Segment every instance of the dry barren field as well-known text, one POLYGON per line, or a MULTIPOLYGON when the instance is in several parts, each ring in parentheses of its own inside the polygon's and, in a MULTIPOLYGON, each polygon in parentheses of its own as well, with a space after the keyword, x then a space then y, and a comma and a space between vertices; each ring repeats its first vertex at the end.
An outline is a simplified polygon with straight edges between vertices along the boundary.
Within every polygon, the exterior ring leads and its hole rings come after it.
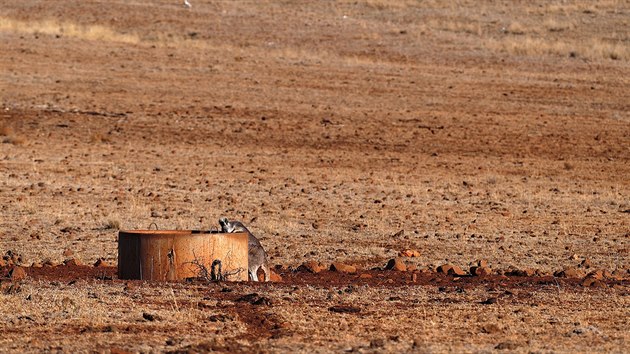
POLYGON ((247 1, 192 0, 190 9, 177 0, 0 1, 0 257, 0 351, 5 352, 486 352, 630 352, 630 2, 625 0, 579 1, 433 1, 429 0, 247 1), (282 281, 269 283, 147 282, 117 279, 117 230, 147 229, 152 222, 162 229, 210 229, 223 216, 243 221, 260 239, 282 281), (352 273, 328 270, 333 261, 356 267, 352 273), (407 270, 384 269, 392 258, 407 270))

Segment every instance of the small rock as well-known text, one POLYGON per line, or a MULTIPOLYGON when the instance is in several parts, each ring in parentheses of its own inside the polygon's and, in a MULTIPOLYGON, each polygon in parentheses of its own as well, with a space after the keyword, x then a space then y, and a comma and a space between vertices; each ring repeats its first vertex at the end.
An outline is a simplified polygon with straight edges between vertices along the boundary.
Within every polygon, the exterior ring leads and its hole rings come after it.
POLYGON ((399 252, 398 256, 401 257, 420 257, 421 255, 419 251, 414 249, 409 249, 399 252))
POLYGON ((79 260, 75 258, 71 258, 64 261, 64 265, 69 266, 81 266, 82 264, 83 263, 79 260))
POLYGON ((24 268, 19 266, 14 266, 9 273, 9 277, 14 281, 19 281, 24 279, 28 276, 24 268))
POLYGON ((43 266, 46 267, 55 267, 59 265, 57 262, 50 260, 46 260, 43 262, 43 266))
POLYGON ((62 254, 64 257, 68 258, 74 255, 74 252, 70 249, 65 249, 62 254))
POLYGON ((411 281, 415 283, 416 282, 417 282, 418 275, 415 273, 413 273, 411 277, 411 281))
POLYGON ((536 270, 532 268, 526 268, 522 270, 522 272, 523 276, 530 277, 536 275, 536 270))
POLYGON ((480 302, 481 304, 488 305, 493 304, 497 302, 497 298, 496 297, 492 297, 480 302))
POLYGON ((561 271, 556 272, 555 271, 554 276, 558 277, 573 278, 580 278, 584 276, 584 273, 575 268, 571 267, 568 267, 561 271))
POLYGON ((0 259, 0 267, 5 267, 7 266, 7 262, 3 259, 0 259))
POLYGON ((483 260, 478 260, 476 263, 478 267, 482 268, 486 268, 489 267, 489 264, 487 260, 485 259, 481 259, 483 260))
POLYGON ((386 270, 402 271, 403 272, 407 270, 407 266, 406 265, 401 259, 397 258, 389 260, 385 267, 386 270))
POLYGON ((43 266, 44 265, 40 262, 36 261, 31 264, 31 268, 42 268, 43 266))
POLYGON ((586 276, 593 278, 597 280, 602 280, 604 277, 604 271, 600 270, 596 270, 591 272, 586 276))
POLYGON ((270 272, 270 281, 273 282, 282 282, 282 280, 283 280, 281 276, 272 270, 270 272))
POLYGON ((334 271, 344 273, 356 273, 357 269, 356 267, 349 265, 337 262, 333 262, 330 267, 330 271, 334 271))
POLYGON ((604 283, 600 280, 593 277, 587 276, 581 283, 583 287, 592 287, 601 288, 605 287, 604 283))
POLYGON ((111 264, 110 264, 102 258, 100 258, 92 265, 95 267, 111 267, 111 264))
POLYGON ((306 271, 312 273, 318 273, 325 269, 325 268, 321 263, 314 261, 307 261, 309 262, 304 263, 297 268, 298 271, 306 271))
POLYGON ((580 267, 587 269, 592 267, 593 265, 590 259, 588 258, 586 258, 581 262, 580 267))
POLYGON ((470 274, 474 275, 475 276, 486 276, 491 274, 492 272, 490 268, 481 266, 474 266, 470 268, 470 274))
POLYGON ((445 265, 438 266, 436 270, 436 272, 446 274, 448 274, 449 270, 453 268, 453 265, 449 264, 443 264, 445 265))
POLYGON ((372 277, 372 275, 367 273, 362 273, 364 274, 360 274, 359 277, 359 278, 364 279, 371 279, 372 277))
POLYGON ((418 269, 417 265, 413 264, 409 264, 411 265, 407 265, 407 271, 411 272, 415 271, 419 270, 418 269))
POLYGON ((464 271, 458 266, 453 266, 453 267, 449 269, 447 274, 449 275, 458 276, 464 276, 468 274, 464 271))
POLYGON ((22 263, 22 257, 20 255, 16 254, 12 254, 11 260, 14 265, 18 265, 22 263))

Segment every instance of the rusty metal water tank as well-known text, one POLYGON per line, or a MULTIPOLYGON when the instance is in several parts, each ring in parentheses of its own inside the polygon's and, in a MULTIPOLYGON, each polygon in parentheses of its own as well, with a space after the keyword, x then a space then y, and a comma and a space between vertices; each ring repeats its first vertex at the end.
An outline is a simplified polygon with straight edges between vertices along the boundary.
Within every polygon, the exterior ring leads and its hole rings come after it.
POLYGON ((193 277, 201 277, 209 275, 215 261, 220 261, 222 274, 228 277, 224 280, 237 281, 248 281, 248 237, 246 233, 224 233, 194 230, 130 230, 128 231, 119 231, 118 244, 118 279, 157 280, 159 281, 180 280, 193 277), (209 273, 203 274, 204 270, 209 273))

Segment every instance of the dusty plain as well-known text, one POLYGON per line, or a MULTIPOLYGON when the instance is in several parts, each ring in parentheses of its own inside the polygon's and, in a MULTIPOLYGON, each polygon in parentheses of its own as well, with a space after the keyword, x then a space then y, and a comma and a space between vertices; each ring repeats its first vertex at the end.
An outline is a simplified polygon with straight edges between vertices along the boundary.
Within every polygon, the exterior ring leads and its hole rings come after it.
POLYGON ((630 307, 628 273, 630 262, 630 5, 629 1, 413 1, 409 0, 305 1, 194 1, 188 10, 178 0, 115 1, 1 1, 0 15, 0 253, 7 256, 0 265, 0 351, 205 352, 628 352, 630 307), (153 222, 161 229, 210 229, 222 215, 243 221, 260 238, 283 281, 271 283, 143 282, 116 279, 117 233, 119 229, 145 229, 153 222), (485 258, 493 275, 455 277, 434 272, 447 262, 464 269, 485 258), (297 271, 307 261, 356 265, 357 274, 297 271), (413 271, 383 271, 385 264, 405 249, 419 250, 420 257, 402 259, 413 271), (598 270, 606 275, 592 286, 583 284, 585 274, 598 270), (25 267, 26 278, 8 276, 15 262, 25 267), (576 277, 553 277, 554 272, 574 268, 576 277), (535 270, 533 276, 521 276, 514 270, 535 270))

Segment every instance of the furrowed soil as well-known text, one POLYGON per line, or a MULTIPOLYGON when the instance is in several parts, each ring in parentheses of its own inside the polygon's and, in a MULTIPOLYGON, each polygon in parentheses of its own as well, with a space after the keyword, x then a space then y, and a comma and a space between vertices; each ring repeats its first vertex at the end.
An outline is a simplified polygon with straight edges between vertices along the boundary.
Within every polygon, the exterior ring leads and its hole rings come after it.
POLYGON ((40 1, 0 2, 0 256, 0 351, 228 352, 629 352, 630 125, 630 5, 625 1, 572 2, 426 1, 194 1, 188 10, 178 1, 40 1), (199 279, 166 283, 117 279, 117 230, 147 229, 153 222, 161 229, 215 229, 221 216, 243 221, 261 241, 281 282, 208 283, 199 279), (408 271, 384 270, 387 263, 405 250, 417 250, 420 257, 401 257, 408 271), (334 261, 356 266, 355 274, 327 270, 334 261), (471 275, 478 260, 488 260, 489 276, 471 275), (315 274, 298 266, 309 261, 321 262, 325 270, 315 274), (445 264, 460 266, 464 274, 443 274, 436 269, 445 264))

